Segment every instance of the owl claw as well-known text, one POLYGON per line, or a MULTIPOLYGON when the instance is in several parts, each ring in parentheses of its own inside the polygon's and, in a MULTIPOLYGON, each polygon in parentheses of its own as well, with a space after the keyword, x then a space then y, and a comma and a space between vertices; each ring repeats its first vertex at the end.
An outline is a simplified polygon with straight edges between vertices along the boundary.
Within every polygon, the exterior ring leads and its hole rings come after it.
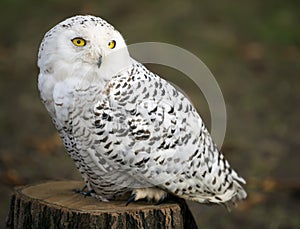
POLYGON ((155 205, 159 205, 163 203, 165 199, 166 198, 162 198, 158 200, 155 204, 155 205))
POLYGON ((136 197, 136 193, 133 193, 129 198, 126 203, 126 207, 127 206, 132 202, 134 202, 136 197))
POLYGON ((87 188, 87 185, 86 185, 81 189, 74 189, 72 190, 76 193, 82 194, 84 197, 91 196, 93 194, 95 194, 95 191, 92 189, 86 192, 87 191, 83 191, 87 188))
POLYGON ((81 193, 84 197, 91 196, 93 196, 91 195, 96 193, 93 189, 91 190, 90 190, 86 192, 81 192, 81 193))

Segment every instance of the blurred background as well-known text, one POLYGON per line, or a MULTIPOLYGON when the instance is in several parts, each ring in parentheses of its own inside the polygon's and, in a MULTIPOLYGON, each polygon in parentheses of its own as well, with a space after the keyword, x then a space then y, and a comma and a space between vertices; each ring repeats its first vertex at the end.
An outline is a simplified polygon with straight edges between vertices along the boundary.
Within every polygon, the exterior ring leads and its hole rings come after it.
MULTIPOLYGON (((191 208, 200 228, 300 228, 300 154, 299 150, 300 98, 300 2, 295 0, 236 1, 226 0, 217 2, 206 0, 127 1, 31 0, 1 0, 0 5, 0 150, 0 223, 4 226, 9 204, 9 199, 14 186, 30 184, 46 180, 81 179, 71 159, 67 156, 45 109, 40 101, 37 86, 38 70, 36 66, 38 48, 44 33, 63 19, 78 14, 92 14, 106 19, 122 33, 128 44, 147 41, 166 42, 186 49, 198 56, 211 70, 219 84, 224 96, 228 114, 227 131, 222 150, 231 164, 247 181, 246 189, 250 197, 230 213, 220 206, 210 206, 191 203, 191 208)), ((180 85, 190 97, 208 126, 210 122, 208 106, 200 91, 187 77, 172 69, 155 65, 147 66, 168 80, 180 85)))

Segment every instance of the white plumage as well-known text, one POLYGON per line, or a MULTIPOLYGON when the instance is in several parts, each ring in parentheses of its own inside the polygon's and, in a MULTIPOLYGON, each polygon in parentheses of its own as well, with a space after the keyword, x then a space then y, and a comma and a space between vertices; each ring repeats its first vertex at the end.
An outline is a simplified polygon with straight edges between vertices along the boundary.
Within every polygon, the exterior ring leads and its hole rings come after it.
POLYGON ((45 36, 40 47, 38 63, 40 70, 38 84, 42 99, 63 141, 66 148, 82 175, 90 192, 94 196, 104 201, 115 199, 128 192, 133 193, 129 201, 147 198, 159 201, 165 198, 168 193, 187 199, 205 203, 224 203, 245 198, 246 193, 239 183, 246 183, 229 165, 217 148, 195 108, 184 95, 167 82, 147 69, 141 64, 130 58, 125 42, 120 33, 104 20, 93 16, 75 16, 60 23, 50 30, 45 36))

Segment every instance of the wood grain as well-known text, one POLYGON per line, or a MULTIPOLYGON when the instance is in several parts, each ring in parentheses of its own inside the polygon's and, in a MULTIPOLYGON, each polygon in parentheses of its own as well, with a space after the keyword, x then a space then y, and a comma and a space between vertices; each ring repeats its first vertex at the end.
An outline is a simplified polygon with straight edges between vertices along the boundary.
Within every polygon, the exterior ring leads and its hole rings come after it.
POLYGON ((146 202, 138 202, 132 203, 126 206, 124 201, 118 201, 102 202, 91 197, 85 197, 72 191, 74 189, 78 189, 82 188, 84 184, 78 181, 50 181, 44 183, 20 187, 16 188, 11 198, 11 202, 10 209, 7 221, 7 228, 149 228, 153 229, 158 228, 197 228, 193 217, 186 204, 182 199, 175 202, 169 202, 158 205, 154 205, 146 202))

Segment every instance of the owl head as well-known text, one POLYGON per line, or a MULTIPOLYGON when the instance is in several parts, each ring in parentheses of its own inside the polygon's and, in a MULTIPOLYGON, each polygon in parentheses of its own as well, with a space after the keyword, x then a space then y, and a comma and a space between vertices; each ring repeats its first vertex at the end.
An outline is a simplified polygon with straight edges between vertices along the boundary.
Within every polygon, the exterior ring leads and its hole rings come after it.
POLYGON ((49 74, 59 80, 68 77, 85 77, 81 74, 85 74, 92 71, 100 77, 105 78, 111 77, 119 71, 123 69, 130 64, 130 59, 125 41, 120 33, 111 25, 101 18, 87 15, 88 16, 74 16, 63 21, 47 32, 40 46, 38 58, 38 65, 40 69, 40 74, 49 74))

